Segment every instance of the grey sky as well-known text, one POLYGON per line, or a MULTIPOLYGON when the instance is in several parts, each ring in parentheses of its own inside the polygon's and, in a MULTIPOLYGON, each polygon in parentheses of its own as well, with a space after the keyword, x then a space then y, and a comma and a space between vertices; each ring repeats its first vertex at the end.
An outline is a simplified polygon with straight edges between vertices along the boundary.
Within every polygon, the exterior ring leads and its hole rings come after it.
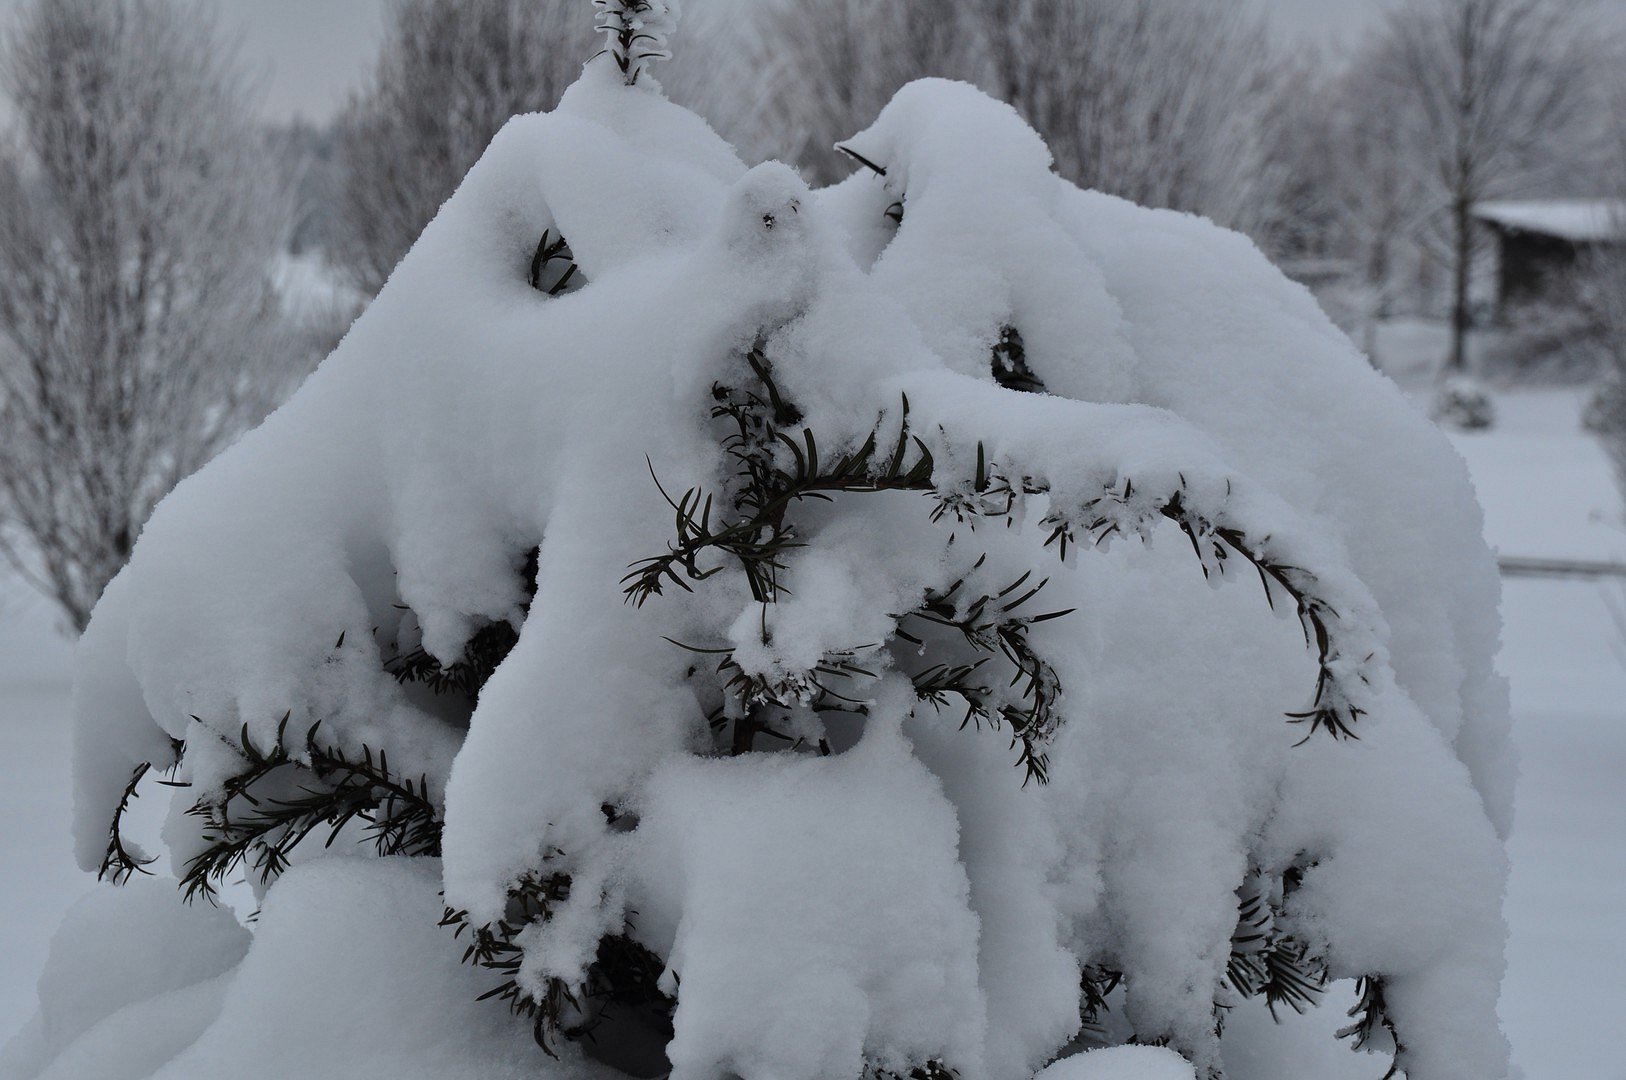
POLYGON ((210 0, 221 9, 228 24, 240 27, 246 56, 267 68, 267 111, 282 117, 297 114, 323 121, 336 110, 365 71, 376 52, 383 27, 384 0, 210 0))
MULTIPOLYGON (((378 45, 386 0, 203 0, 220 11, 227 26, 240 30, 248 59, 264 70, 268 80, 266 111, 277 118, 299 115, 315 120, 327 119, 340 105, 351 87, 362 77, 378 45)), ((1385 0, 1208 0, 1215 3, 1246 2, 1265 10, 1284 38, 1337 47, 1362 33, 1380 13, 1385 0)), ((20 5, 21 0, 0 0, 0 12, 7 16, 20 5)))

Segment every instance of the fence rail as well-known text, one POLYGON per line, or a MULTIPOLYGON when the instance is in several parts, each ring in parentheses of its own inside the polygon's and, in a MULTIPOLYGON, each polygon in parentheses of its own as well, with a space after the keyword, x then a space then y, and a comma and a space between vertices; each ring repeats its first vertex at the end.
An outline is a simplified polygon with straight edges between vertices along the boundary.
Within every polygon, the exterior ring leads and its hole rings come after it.
POLYGON ((1502 557, 1498 563, 1503 577, 1556 578, 1600 579, 1609 578, 1626 578, 1626 562, 1550 559, 1515 557, 1502 557))

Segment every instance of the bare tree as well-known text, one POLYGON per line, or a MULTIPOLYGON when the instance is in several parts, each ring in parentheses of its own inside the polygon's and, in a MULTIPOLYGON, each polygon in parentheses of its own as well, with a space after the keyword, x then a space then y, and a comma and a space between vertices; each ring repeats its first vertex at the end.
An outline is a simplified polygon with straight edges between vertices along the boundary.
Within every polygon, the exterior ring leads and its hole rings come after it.
POLYGON ((1376 360, 1377 324, 1419 300, 1420 290, 1412 277, 1422 253, 1415 238, 1427 219, 1428 193, 1413 160, 1395 136, 1394 118, 1405 106, 1404 94, 1380 72, 1373 48, 1363 48, 1341 65, 1303 64, 1285 80, 1267 126, 1272 164, 1284 173, 1273 207, 1279 219, 1266 224, 1267 250, 1290 257, 1324 260, 1325 274, 1318 296, 1328 311, 1376 360))
POLYGON ((1050 142, 1060 172, 1076 182, 1148 205, 1200 212, 1228 225, 1250 228, 1266 213, 1270 198, 1264 166, 1263 119, 1280 73, 1263 23, 1240 5, 1176 0, 977 0, 968 7, 979 27, 987 63, 984 87, 1015 106, 1050 142))
POLYGON ((1236 5, 1161 0, 975 0, 950 5, 937 0, 803 0, 787 4, 764 3, 755 10, 760 50, 755 67, 767 73, 752 144, 763 154, 797 162, 817 180, 830 180, 846 170, 830 147, 869 122, 902 83, 935 74, 973 81, 1014 106, 1050 142, 1060 173, 1077 182, 1150 205, 1200 211, 1228 224, 1247 225, 1262 215, 1267 200, 1260 118, 1268 104, 1276 72, 1264 27, 1236 5))
POLYGON ((514 115, 551 108, 598 46, 586 0, 400 0, 393 6, 391 27, 369 87, 352 99, 340 120, 346 176, 340 197, 339 236, 332 256, 362 291, 374 294, 503 124, 514 115))
POLYGON ((813 182, 826 183, 846 175, 853 165, 834 150, 835 144, 868 125, 901 85, 926 76, 972 78, 978 63, 963 6, 934 0, 796 0, 790 3, 763 3, 754 10, 754 41, 745 51, 745 68, 760 80, 760 93, 735 98, 750 112, 743 118, 712 115, 725 129, 740 135, 749 155, 795 162, 813 182))
POLYGON ((1272 174, 1273 200, 1263 208, 1253 234, 1267 252, 1286 259, 1312 259, 1330 256, 1338 235, 1338 209, 1332 196, 1327 152, 1333 140, 1327 118, 1336 111, 1332 79, 1323 58, 1312 52, 1302 56, 1283 57, 1282 69, 1273 92, 1272 121, 1264 130, 1263 152, 1266 171, 1272 174))
POLYGON ((1403 96, 1389 122, 1423 170, 1445 214, 1452 285, 1449 372, 1466 372, 1466 337, 1471 326, 1470 287, 1475 244, 1472 210, 1479 201, 1515 193, 1544 163, 1562 157, 1554 151, 1570 142, 1586 101, 1585 82, 1588 65, 1586 5, 1576 0, 1413 0, 1390 16, 1378 48, 1384 75, 1403 96))
POLYGON ((0 549, 82 627, 106 583, 121 567, 153 505, 268 407, 289 359, 270 273, 285 232, 285 203, 265 168, 249 92, 235 55, 202 10, 167 0, 34 0, 22 12, 0 59, 16 127, 0 158, 0 536, 0 549))

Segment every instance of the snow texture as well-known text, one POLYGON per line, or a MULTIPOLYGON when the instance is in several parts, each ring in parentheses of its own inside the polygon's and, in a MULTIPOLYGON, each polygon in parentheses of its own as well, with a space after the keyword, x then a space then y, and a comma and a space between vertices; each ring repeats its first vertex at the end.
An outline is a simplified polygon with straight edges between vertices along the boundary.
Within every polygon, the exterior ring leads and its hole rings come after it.
MULTIPOLYGON (((1381 975, 1411 1080, 1483 1080, 1508 1074, 1496 1015, 1512 774, 1505 687, 1493 671, 1499 585, 1462 460, 1249 241, 1197 219, 1076 190, 1049 171, 1049 152, 1012 110, 959 83, 912 83, 849 147, 883 169, 815 193, 782 164, 747 169, 709 128, 603 57, 551 114, 517 118, 503 130, 338 349, 283 409, 163 502, 99 607, 77 655, 76 832, 80 864, 94 869, 133 768, 169 764, 179 739, 186 804, 241 770, 239 738, 269 749, 283 721, 349 754, 380 746, 444 806, 444 899, 480 925, 503 917, 509 889, 528 873, 570 872, 571 902, 526 933, 524 979, 571 978, 634 909, 638 939, 664 957, 677 1005, 673 1076, 798 1080, 939 1060, 992 1080, 1031 1076, 1077 1035, 1080 968, 1101 963, 1130 973, 1122 1015, 1205 1069, 1224 1064, 1213 1026, 1244 881, 1301 874, 1278 919, 1340 978, 1381 975), (827 461, 876 436, 932 455, 935 498, 964 512, 932 521, 933 496, 907 491, 801 506, 781 603, 761 605, 737 566, 634 607, 621 595, 628 566, 672 544, 672 513, 651 481, 725 491, 729 473, 708 418, 716 382, 739 379, 756 344, 827 461), (1029 630, 1064 691, 1041 738, 1052 782, 1022 786, 1007 730, 956 730, 960 713, 913 700, 919 665, 898 618, 961 579, 994 593, 1034 566, 1050 576, 1044 610, 1076 609, 1029 630), (743 673, 794 698, 831 656, 854 655, 874 672, 842 690, 868 707, 868 720, 786 706, 803 744, 837 751, 717 760, 692 654, 672 640, 729 650, 743 673), (449 663, 482 625, 524 623, 472 712, 447 710, 386 674, 384 659, 416 644, 449 663), (537 236, 567 236, 586 286, 550 299, 526 282, 537 236), (988 357, 1012 326, 1046 395, 997 386, 988 357), (1338 741, 1285 722, 1317 697, 1360 738, 1338 741), (540 546, 528 618, 519 571, 540 546), (1051 534, 1087 550, 1060 563, 1051 534), (989 509, 1008 486, 1010 528, 989 509)), ((287 1030, 350 1031, 408 1076, 510 1075, 519 1031, 496 1006, 467 1006, 482 985, 438 927, 431 865, 321 863, 294 870, 272 889, 252 948, 208 1022, 195 998, 176 1006, 172 1031, 207 1029, 160 1077, 301 1073, 287 1030)), ((1058 1077, 1184 1077, 1170 1051, 1069 1058, 1058 1077)), ((197 843, 178 814, 165 836, 179 865, 197 843)))

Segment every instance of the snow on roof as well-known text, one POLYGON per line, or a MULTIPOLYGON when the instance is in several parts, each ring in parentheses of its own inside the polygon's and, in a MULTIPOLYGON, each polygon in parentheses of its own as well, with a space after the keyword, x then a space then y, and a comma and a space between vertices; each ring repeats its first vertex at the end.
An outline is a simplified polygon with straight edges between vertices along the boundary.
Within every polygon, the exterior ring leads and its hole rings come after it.
POLYGON ((1626 199, 1553 199, 1549 200, 1513 200, 1482 202, 1474 207, 1474 217, 1501 228, 1543 234, 1579 243, 1626 239, 1626 199))

